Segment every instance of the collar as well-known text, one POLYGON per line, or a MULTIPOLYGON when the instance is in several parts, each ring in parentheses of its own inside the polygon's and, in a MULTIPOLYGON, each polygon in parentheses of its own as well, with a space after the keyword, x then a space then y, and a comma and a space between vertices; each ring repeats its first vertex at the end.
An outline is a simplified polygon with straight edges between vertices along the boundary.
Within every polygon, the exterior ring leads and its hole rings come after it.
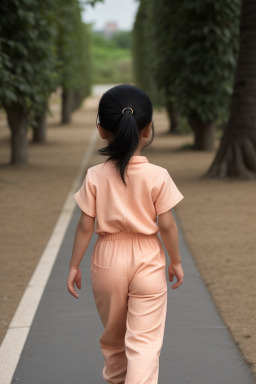
POLYGON ((137 155, 133 155, 130 159, 129 163, 149 163, 149 162, 146 156, 137 155))

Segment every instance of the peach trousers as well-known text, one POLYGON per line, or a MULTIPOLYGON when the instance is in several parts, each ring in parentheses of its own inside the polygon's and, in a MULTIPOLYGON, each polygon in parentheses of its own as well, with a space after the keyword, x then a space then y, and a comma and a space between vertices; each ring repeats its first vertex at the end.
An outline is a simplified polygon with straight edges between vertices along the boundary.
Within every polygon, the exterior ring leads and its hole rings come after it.
POLYGON ((157 234, 150 235, 128 232, 121 232, 113 234, 99 235, 92 254, 91 265, 92 289, 96 305, 104 330, 99 340, 104 359, 104 367, 102 371, 102 376, 107 383, 114 384, 157 384, 159 373, 159 358, 163 342, 167 307, 167 284, 165 272, 166 261, 163 246, 157 234))

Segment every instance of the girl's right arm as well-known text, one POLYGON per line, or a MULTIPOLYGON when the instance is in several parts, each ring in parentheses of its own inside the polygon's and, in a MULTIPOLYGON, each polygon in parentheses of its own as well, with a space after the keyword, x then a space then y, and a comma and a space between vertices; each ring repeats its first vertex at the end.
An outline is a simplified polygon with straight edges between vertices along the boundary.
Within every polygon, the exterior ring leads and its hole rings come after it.
POLYGON ((158 215, 158 223, 161 237, 170 258, 171 263, 168 269, 169 275, 169 280, 173 282, 173 278, 175 275, 177 279, 177 283, 172 285, 172 289, 178 288, 183 282, 184 273, 181 264, 181 259, 180 255, 179 246, 178 231, 176 223, 172 214, 171 210, 170 210, 162 214, 158 215))
POLYGON ((90 241, 93 234, 94 228, 95 218, 88 215, 81 211, 81 215, 77 226, 74 241, 72 255, 70 260, 69 269, 68 279, 67 284, 68 290, 70 294, 77 298, 79 297, 78 293, 75 291, 74 287, 75 283, 80 290, 81 288, 81 271, 79 267, 81 261, 86 251, 90 241))

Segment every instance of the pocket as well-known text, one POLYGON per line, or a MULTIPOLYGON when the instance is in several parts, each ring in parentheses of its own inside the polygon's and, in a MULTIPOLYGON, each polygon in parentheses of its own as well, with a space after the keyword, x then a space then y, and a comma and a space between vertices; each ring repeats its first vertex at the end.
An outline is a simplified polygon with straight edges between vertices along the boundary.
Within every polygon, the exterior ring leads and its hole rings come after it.
POLYGON ((108 269, 114 266, 116 260, 114 246, 113 241, 102 241, 97 243, 96 242, 93 252, 91 264, 91 269, 94 265, 95 266, 99 268, 103 268, 108 269))

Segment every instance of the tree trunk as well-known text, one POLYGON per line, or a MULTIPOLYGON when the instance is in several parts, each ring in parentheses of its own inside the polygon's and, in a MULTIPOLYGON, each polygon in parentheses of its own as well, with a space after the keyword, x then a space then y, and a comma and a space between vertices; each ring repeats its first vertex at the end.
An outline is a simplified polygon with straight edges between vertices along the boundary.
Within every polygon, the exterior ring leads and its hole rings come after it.
POLYGON ((27 164, 29 159, 28 152, 27 127, 28 123, 28 111, 22 106, 18 104, 13 104, 5 107, 7 115, 8 123, 11 130, 11 157, 10 164, 27 164))
POLYGON ((73 91, 72 106, 72 112, 73 112, 78 109, 81 105, 83 100, 85 97, 85 92, 83 88, 81 88, 73 91))
POLYGON ((46 141, 46 118, 47 108, 47 104, 46 102, 42 110, 36 115, 35 120, 35 125, 33 128, 33 142, 36 143, 45 143, 46 141))
POLYGON ((216 178, 220 178, 231 177, 243 179, 256 179, 256 80, 256 4, 255 0, 243 0, 242 7, 240 29, 240 48, 234 87, 231 104, 229 121, 223 134, 216 156, 205 177, 216 178))
POLYGON ((170 123, 169 129, 169 133, 173 134, 177 134, 181 133, 178 131, 179 118, 179 115, 176 109, 174 108, 173 103, 169 102, 168 97, 166 103, 166 108, 168 115, 170 123))
POLYGON ((194 144, 193 148, 197 150, 212 150, 214 149, 215 127, 213 122, 204 122, 198 117, 189 117, 188 121, 191 127, 194 132, 194 144))
POLYGON ((62 113, 61 124, 69 124, 71 121, 72 110, 73 100, 73 91, 69 90, 67 90, 63 88, 62 93, 62 113))

